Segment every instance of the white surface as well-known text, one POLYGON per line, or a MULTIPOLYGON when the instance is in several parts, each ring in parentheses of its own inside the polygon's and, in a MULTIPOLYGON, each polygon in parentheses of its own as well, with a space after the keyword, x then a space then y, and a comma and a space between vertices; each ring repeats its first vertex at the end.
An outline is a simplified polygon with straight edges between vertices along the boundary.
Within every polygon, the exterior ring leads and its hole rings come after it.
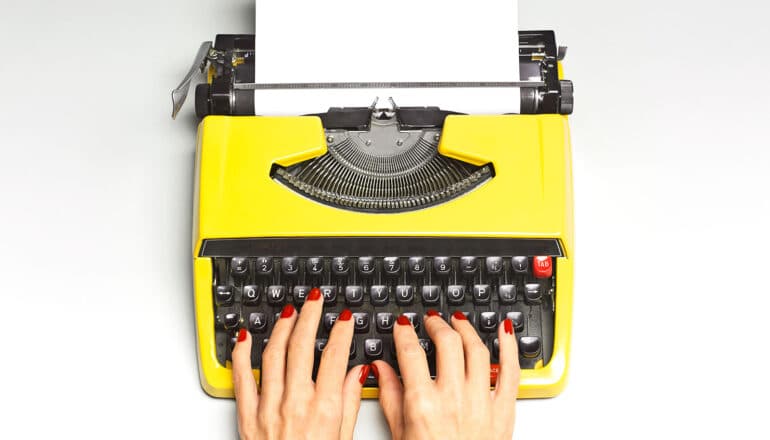
MULTIPOLYGON (((386 2, 347 0, 308 1, 302 0, 256 0, 255 51, 256 68, 255 83, 383 82, 428 82, 437 81, 460 82, 519 81, 517 15, 516 0, 477 0, 473 3, 436 0, 390 0, 386 2)), ((366 107, 379 97, 381 106, 388 106, 389 96, 400 106, 423 106, 427 103, 449 110, 471 113, 494 113, 519 112, 519 88, 493 89, 387 89, 255 90, 255 113, 263 115, 294 115, 327 111, 330 102, 335 106, 366 107)))
MULTIPOLYGON (((768 258, 768 109, 767 5, 751 1, 717 2, 562 2, 545 0, 521 2, 521 29, 554 28, 560 42, 570 46, 565 68, 576 87, 575 115, 571 119, 576 198, 577 249, 571 379, 564 393, 555 399, 519 402, 516 439, 769 438, 766 414, 770 389, 767 320, 770 291, 765 275, 768 258)), ((0 275, 3 279, 0 362, 0 438, 234 438, 234 403, 206 397, 198 386, 191 293, 190 245, 195 124, 189 104, 175 123, 170 120, 170 90, 181 79, 199 42, 221 32, 253 32, 251 0, 233 2, 83 1, 3 2, 0 8, 0 81, 3 86, 0 116, 0 275)), ((376 402, 364 402, 357 428, 358 438, 378 439, 387 437, 376 402)))

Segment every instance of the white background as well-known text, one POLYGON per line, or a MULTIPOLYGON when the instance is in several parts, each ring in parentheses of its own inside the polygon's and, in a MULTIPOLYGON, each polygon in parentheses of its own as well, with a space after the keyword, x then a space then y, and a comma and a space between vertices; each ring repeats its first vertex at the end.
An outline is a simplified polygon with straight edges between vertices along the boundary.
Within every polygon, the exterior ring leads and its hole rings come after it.
MULTIPOLYGON (((559 43, 570 45, 565 67, 576 88, 575 114, 571 119, 574 160, 577 243, 573 340, 569 385, 559 398, 519 403, 516 438, 766 438, 770 367, 767 344, 770 289, 767 285, 769 121, 767 5, 751 1, 646 2, 521 0, 521 29, 555 29, 559 43)), ((0 7, 0 287, 0 438, 234 438, 234 402, 206 397, 199 387, 194 338, 190 257, 193 163, 196 124, 189 104, 176 122, 170 119, 170 91, 182 77, 199 43, 219 33, 253 32, 251 1, 18 2, 4 0, 0 7)), ((377 402, 364 402, 357 430, 360 438, 387 438, 377 402)))

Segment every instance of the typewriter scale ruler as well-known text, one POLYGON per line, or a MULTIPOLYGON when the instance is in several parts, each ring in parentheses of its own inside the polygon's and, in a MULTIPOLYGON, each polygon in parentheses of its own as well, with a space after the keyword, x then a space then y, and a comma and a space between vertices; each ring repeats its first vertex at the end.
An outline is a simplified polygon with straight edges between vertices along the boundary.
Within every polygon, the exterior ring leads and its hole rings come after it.
POLYGON ((397 119, 393 113, 375 111, 372 117, 369 130, 363 131, 330 129, 326 131, 328 152, 321 156, 287 167, 273 166, 272 177, 298 193, 325 204, 344 209, 369 212, 402 212, 424 208, 449 201, 479 186, 494 176, 494 170, 491 164, 478 166, 438 154, 438 145, 441 131, 438 127, 419 130, 401 130, 397 119))

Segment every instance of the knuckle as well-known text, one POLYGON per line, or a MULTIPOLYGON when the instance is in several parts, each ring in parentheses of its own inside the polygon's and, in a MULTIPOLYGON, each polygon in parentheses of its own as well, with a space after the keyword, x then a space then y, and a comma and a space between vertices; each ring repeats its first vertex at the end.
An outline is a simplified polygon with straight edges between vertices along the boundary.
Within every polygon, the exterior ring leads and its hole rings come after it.
POLYGON ((453 346, 452 345, 461 345, 461 338, 459 334, 455 331, 447 327, 443 327, 437 331, 435 336, 437 344, 453 346))
POLYGON ((274 345, 268 345, 263 354, 263 362, 272 364, 276 363, 281 362, 285 359, 285 350, 281 347, 274 345))
POLYGON ((469 345, 469 351, 471 355, 475 357, 477 356, 483 359, 489 359, 490 355, 490 352, 487 346, 480 341, 475 341, 469 345))
POLYGON ((409 342, 402 345, 400 349, 401 355, 411 357, 417 355, 423 355, 424 351, 421 346, 417 343, 413 342, 409 342))
POLYGON ((335 359, 339 357, 342 351, 340 345, 336 344, 327 344, 323 351, 321 355, 321 361, 327 361, 330 359, 335 359))

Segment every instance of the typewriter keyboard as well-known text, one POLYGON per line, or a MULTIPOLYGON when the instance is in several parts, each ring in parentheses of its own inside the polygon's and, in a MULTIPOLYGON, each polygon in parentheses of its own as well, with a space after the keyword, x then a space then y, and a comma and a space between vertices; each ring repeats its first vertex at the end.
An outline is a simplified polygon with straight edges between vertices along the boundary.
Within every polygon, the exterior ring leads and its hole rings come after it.
MULTIPOLYGON (((353 313, 355 335, 350 350, 350 366, 382 359, 398 369, 392 337, 393 326, 399 315, 404 314, 413 323, 428 358, 431 373, 435 375, 435 348, 421 324, 427 310, 435 309, 447 320, 456 311, 463 312, 489 347, 492 363, 498 363, 497 328, 502 319, 512 319, 519 344, 519 357, 522 368, 534 368, 549 361, 553 346, 553 319, 555 288, 555 261, 552 256, 286 256, 212 257, 214 271, 213 290, 217 358, 224 365, 229 361, 238 328, 247 328, 253 336, 252 361, 254 368, 259 368, 262 352, 269 339, 271 330, 285 304, 292 303, 300 310, 310 289, 320 287, 325 305, 315 344, 316 368, 330 330, 340 312, 349 307, 353 313)), ((371 376, 366 385, 377 386, 371 376)))

